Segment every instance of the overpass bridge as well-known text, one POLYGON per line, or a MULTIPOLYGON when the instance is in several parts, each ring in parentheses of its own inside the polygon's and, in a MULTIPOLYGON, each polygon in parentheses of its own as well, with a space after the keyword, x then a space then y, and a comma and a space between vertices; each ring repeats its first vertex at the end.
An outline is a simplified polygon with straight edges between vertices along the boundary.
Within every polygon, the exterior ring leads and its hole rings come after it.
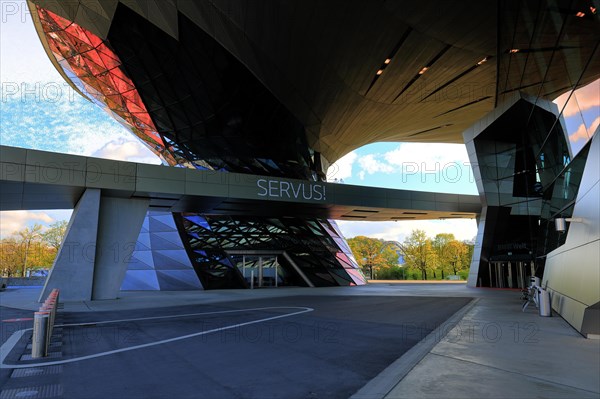
POLYGON ((247 174, 229 173, 126 162, 4 146, 0 146, 0 210, 73 209, 87 189, 100 189, 102 197, 125 199, 142 199, 148 201, 148 207, 165 211, 264 216, 288 216, 345 220, 382 221, 464 218, 475 218, 481 209, 479 196, 368 187, 334 183, 316 182, 247 174))
POLYGON ((112 299, 117 297, 144 218, 149 210, 225 215, 312 218, 371 221, 412 220, 458 218, 475 218, 481 211, 479 196, 448 194, 366 187, 333 183, 307 181, 266 176, 220 172, 126 162, 0 146, 0 210, 74 209, 65 237, 40 298, 53 288, 61 288, 61 296, 66 300, 112 299))

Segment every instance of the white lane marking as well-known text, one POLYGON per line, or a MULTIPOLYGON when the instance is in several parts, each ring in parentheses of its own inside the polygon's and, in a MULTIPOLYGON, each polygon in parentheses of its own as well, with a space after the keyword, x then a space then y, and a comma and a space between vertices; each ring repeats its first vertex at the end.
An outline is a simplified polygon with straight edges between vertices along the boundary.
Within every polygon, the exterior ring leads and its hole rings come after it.
POLYGON ((31 328, 28 329, 18 330, 10 336, 7 340, 0 348, 0 369, 4 362, 5 358, 6 358, 12 349, 27 331, 31 330, 31 328))
POLYGON ((152 320, 163 319, 190 317, 215 314, 235 313, 255 311, 290 309, 309 309, 311 308, 299 307, 262 307, 260 308, 237 309, 231 310, 217 311, 194 313, 164 316, 157 316, 138 318, 123 319, 104 321, 90 322, 86 322, 70 324, 55 325, 55 327, 87 326, 115 323, 152 320))
MULTIPOLYGON (((21 364, 4 364, 5 358, 25 332, 31 330, 31 328, 17 331, 0 347, 0 352, 2 356, 0 359, 0 369, 10 369, 38 367, 70 363, 101 357, 123 352, 150 347, 195 337, 244 326, 297 315, 314 311, 314 308, 302 307, 267 307, 263 308, 244 309, 216 312, 207 312, 195 314, 180 315, 132 319, 116 320, 104 322, 98 322, 92 324, 102 324, 138 320, 148 320, 160 318, 187 317, 194 315, 241 312, 261 310, 282 309, 303 309, 295 312, 251 321, 194 333, 172 338, 134 346, 68 359, 49 362, 21 364)), ((92 323, 88 323, 62 325, 65 326, 74 326, 89 325, 92 323)))

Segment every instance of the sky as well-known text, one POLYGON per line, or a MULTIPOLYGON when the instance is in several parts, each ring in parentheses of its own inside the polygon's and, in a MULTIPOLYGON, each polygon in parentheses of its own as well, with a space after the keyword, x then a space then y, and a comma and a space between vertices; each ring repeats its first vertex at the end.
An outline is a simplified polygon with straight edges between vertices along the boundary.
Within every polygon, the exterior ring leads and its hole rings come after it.
MULTIPOLYGON (((160 160, 131 133, 96 105, 80 96, 63 80, 49 60, 41 45, 34 28, 25 1, 0 1, 0 144, 18 147, 137 162, 159 164, 160 160)), ((464 144, 375 143, 352 151, 333 164, 328 171, 328 180, 364 186, 477 195, 472 173, 464 144)), ((478 233, 474 219, 454 220, 382 222, 337 221, 346 238, 362 235, 389 240, 403 241, 413 229, 423 229, 431 238, 439 233, 452 233, 460 240, 470 240, 478 233)), ((574 150, 580 149, 600 122, 599 97, 600 87, 598 82, 578 92, 576 101, 570 100, 565 109, 566 122, 574 150)), ((71 210, 37 210, 28 211, 0 212, 0 237, 4 238, 23 227, 38 223, 44 226, 70 217, 71 210)), ((562 109, 567 99, 559 98, 557 102, 562 109)))

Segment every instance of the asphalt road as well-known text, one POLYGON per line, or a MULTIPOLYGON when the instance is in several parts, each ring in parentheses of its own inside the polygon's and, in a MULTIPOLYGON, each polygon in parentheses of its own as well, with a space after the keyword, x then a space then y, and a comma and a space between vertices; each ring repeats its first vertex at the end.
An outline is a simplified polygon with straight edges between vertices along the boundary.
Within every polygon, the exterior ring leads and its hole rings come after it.
MULTIPOLYGON (((64 313, 61 343, 53 348, 54 357, 46 361, 73 361, 45 369, 52 371, 34 378, 14 378, 5 369, 0 375, 0 390, 48 388, 59 397, 75 398, 347 398, 355 392, 468 302, 470 298, 395 297, 372 296, 295 296, 197 306, 185 306, 138 311, 79 313, 64 313), (68 324, 121 320, 115 323, 74 326, 68 324)), ((19 359, 26 350, 26 342, 20 342, 7 358, 6 363, 27 364, 19 359)), ((12 316, 12 311, 2 308, 2 316, 12 316)))

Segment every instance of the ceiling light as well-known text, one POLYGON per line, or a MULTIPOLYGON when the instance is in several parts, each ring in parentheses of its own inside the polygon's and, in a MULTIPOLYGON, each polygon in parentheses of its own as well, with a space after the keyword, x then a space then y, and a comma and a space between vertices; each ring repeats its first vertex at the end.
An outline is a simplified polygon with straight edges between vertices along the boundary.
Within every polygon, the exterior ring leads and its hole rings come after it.
POLYGON ((576 17, 580 17, 581 18, 585 16, 585 13, 584 13, 580 11, 575 14, 576 17))
POLYGON ((386 65, 390 63, 391 62, 391 58, 387 58, 386 60, 385 58, 384 64, 386 64, 386 65))
POLYGON ((510 48, 509 53, 513 54, 518 52, 521 50, 519 49, 511 49, 510 48))
POLYGON ((423 67, 419 72, 420 75, 424 74, 429 68, 430 67, 423 67))
POLYGON ((381 75, 383 73, 383 69, 379 69, 376 73, 377 75, 381 75))
POLYGON ((596 7, 590 6, 590 11, 593 13, 591 14, 596 14, 597 10, 596 7))
POLYGON ((477 65, 481 65, 487 61, 488 59, 489 58, 485 57, 477 63, 477 65))

